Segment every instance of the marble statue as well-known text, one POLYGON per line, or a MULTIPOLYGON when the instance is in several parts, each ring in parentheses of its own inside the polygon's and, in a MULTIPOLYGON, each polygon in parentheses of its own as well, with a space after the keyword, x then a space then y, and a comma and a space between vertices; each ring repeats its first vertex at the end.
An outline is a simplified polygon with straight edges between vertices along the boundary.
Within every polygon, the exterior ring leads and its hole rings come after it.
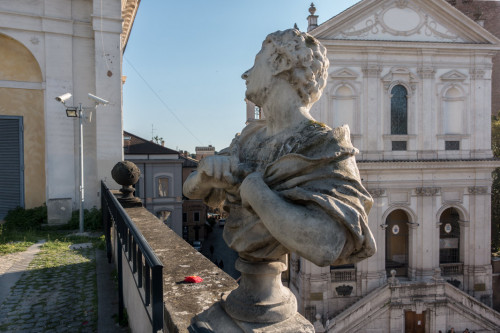
POLYGON ((348 125, 333 129, 314 120, 309 112, 311 107, 320 97, 327 81, 329 61, 326 56, 326 50, 312 35, 293 29, 268 34, 255 60, 255 65, 241 76, 246 82, 246 98, 262 108, 265 119, 250 122, 233 140, 230 146, 217 155, 206 157, 200 161, 197 171, 191 174, 184 184, 183 190, 186 197, 202 199, 211 207, 222 206, 229 214, 222 234, 226 243, 240 255, 235 267, 242 272, 241 286, 228 296, 224 308, 235 319, 247 321, 274 322, 286 319, 296 311, 296 301, 287 288, 280 286, 279 275, 285 269, 284 256, 292 251, 320 266, 355 263, 374 254, 376 249, 374 239, 368 227, 367 215, 373 202, 368 192, 362 185, 354 157, 358 150, 351 145, 348 125), (272 271, 276 274, 268 281, 254 280, 255 270, 263 272, 261 277, 272 271), (235 307, 251 308, 245 297, 253 299, 254 303, 269 304, 261 309, 235 309, 235 307), (261 290, 263 284, 274 284, 274 289, 261 290))

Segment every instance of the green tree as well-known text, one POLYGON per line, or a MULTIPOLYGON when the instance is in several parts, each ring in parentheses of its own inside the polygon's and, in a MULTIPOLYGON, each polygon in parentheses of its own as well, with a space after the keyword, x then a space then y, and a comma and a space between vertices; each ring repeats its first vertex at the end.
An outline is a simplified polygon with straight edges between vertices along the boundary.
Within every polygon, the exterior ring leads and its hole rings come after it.
MULTIPOLYGON (((492 176, 493 179, 491 195, 491 215, 492 221, 491 226, 492 230, 492 251, 495 252, 500 251, 500 168, 498 168, 493 171, 492 176)), ((498 115, 492 117, 492 149, 493 153, 496 158, 500 158, 500 119, 498 115)))
POLYGON ((155 135, 152 139, 153 142, 157 144, 161 144, 164 141, 162 137, 156 136, 155 135))

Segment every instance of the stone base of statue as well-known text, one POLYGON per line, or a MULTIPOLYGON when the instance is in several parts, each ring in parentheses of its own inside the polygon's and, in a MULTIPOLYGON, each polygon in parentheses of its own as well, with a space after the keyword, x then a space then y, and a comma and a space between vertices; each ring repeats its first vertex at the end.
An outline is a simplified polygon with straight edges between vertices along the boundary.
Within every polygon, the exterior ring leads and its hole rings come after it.
POLYGON ((278 332, 297 333, 314 332, 314 326, 297 312, 297 305, 296 298, 290 290, 282 285, 281 278, 281 273, 286 270, 286 266, 282 261, 262 262, 249 262, 240 258, 236 261, 235 268, 242 273, 239 287, 228 294, 223 294, 222 299, 209 309, 196 317, 194 322, 190 329, 193 332, 278 332))
POLYGON ((297 312, 284 321, 273 323, 256 323, 240 321, 229 316, 224 310, 221 305, 222 302, 217 302, 207 310, 194 317, 193 324, 189 327, 188 331, 192 333, 240 333, 264 333, 268 332, 293 333, 315 333, 314 326, 301 315, 297 312))
POLYGON ((296 299, 289 289, 283 286, 281 280, 281 273, 286 270, 286 266, 282 261, 262 262, 251 262, 238 258, 235 264, 235 268, 242 273, 239 287, 227 295, 223 295, 222 302, 223 309, 233 318, 242 321, 258 323, 274 323, 286 320, 297 312, 297 304, 296 299))

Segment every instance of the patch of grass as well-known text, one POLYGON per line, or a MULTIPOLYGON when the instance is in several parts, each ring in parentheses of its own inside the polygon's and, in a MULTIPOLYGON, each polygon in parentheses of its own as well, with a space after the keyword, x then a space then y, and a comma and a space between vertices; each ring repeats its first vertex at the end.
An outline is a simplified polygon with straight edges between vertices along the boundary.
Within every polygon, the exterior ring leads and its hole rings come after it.
POLYGON ((0 225, 0 256, 12 253, 25 251, 28 247, 32 245, 38 241, 42 239, 47 239, 48 236, 47 233, 39 230, 10 230, 5 228, 4 225, 0 225))
POLYGON ((34 242, 18 241, 14 242, 9 242, 4 244, 0 244, 0 255, 4 255, 19 252, 25 251, 27 248, 34 244, 34 242))

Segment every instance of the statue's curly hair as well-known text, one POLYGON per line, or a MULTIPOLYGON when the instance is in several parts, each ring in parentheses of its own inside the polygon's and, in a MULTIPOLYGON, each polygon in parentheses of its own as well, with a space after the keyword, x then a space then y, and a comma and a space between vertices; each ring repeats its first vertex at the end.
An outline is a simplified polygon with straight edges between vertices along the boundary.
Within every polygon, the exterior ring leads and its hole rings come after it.
POLYGON ((327 81, 329 61, 326 55, 326 48, 314 37, 304 32, 294 29, 283 30, 269 34, 264 41, 263 45, 267 44, 274 48, 270 62, 271 67, 274 69, 274 75, 282 78, 286 80, 296 88, 299 96, 304 104, 309 105, 317 101, 321 96, 322 91, 325 86, 327 81))

